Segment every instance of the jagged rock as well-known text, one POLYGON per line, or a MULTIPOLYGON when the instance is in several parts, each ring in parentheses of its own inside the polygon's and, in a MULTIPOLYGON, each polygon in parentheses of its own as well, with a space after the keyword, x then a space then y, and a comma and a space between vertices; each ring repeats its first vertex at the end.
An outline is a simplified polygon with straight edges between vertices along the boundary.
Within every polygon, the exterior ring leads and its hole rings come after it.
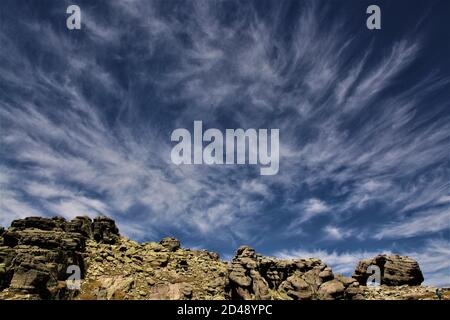
POLYGON ((0 289, 7 288, 9 292, 16 292, 15 297, 21 293, 41 298, 63 298, 71 294, 66 291, 64 280, 68 278, 67 268, 73 265, 79 267, 82 277, 85 271, 85 265, 83 255, 86 240, 91 237, 96 237, 99 241, 111 243, 118 239, 118 230, 113 220, 103 217, 98 218, 93 224, 88 217, 78 217, 69 222, 60 217, 51 218, 35 217, 29 217, 24 219, 14 220, 10 228, 2 233, 2 247, 0 247, 0 289))
POLYGON ((11 221, 11 228, 14 228, 16 230, 37 229, 41 230, 50 231, 56 229, 63 231, 65 226, 66 220, 60 217, 49 218, 39 217, 26 217, 28 218, 11 221))
POLYGON ((116 225, 114 220, 104 216, 99 217, 95 218, 92 224, 92 233, 93 237, 97 242, 109 244, 114 244, 118 241, 119 237, 119 231, 116 225))
POLYGON ((66 231, 70 232, 79 233, 85 237, 88 238, 93 238, 92 221, 89 217, 80 217, 82 216, 74 218, 74 219, 67 223, 66 227, 66 231))
MULTIPOLYGON (((9 287, 9 291, 23 292, 33 294, 42 298, 53 298, 60 295, 59 281, 67 278, 67 267, 71 265, 78 265, 83 272, 84 268, 84 263, 81 253, 84 249, 84 239, 81 235, 74 233, 68 233, 60 231, 47 231, 35 228, 19 230, 15 230, 16 226, 11 228, 3 234, 5 247, 0 247, 0 263, 3 263, 4 267, 3 277, 1 287, 9 287)), ((53 228, 53 230, 62 230, 59 228, 53 228)))
POLYGON ((160 245, 172 252, 178 250, 180 247, 180 241, 175 238, 171 237, 166 237, 162 239, 161 238, 160 245))
POLYGON ((367 279, 369 276, 366 269, 371 265, 376 265, 380 268, 381 274, 381 283, 389 286, 412 285, 420 285, 424 280, 423 275, 417 262, 409 257, 396 255, 379 255, 371 259, 366 259, 359 262, 352 276, 354 278, 362 285, 366 285, 367 279))

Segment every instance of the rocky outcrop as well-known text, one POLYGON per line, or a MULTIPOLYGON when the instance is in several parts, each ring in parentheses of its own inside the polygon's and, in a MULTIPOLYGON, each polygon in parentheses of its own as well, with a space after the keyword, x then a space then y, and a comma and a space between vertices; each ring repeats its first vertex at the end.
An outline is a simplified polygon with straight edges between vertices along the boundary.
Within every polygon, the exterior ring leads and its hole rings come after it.
MULTIPOLYGON (((312 258, 283 260, 260 255, 252 247, 240 246, 231 262, 222 261, 217 253, 201 250, 193 250, 182 247, 180 241, 171 237, 166 237, 157 242, 140 243, 121 237, 114 221, 106 217, 98 217, 92 220, 88 217, 78 217, 69 221, 59 217, 53 218, 32 217, 13 221, 9 229, 0 228, 0 299, 176 299, 271 299, 308 300, 323 299, 327 300, 346 299, 433 299, 435 288, 416 286, 424 280, 417 262, 407 257, 382 255, 359 262, 352 279, 335 273, 319 259, 312 258), (379 266, 382 273, 382 287, 366 287, 367 267, 372 264, 379 266), (80 287, 72 288, 67 281, 69 266, 79 268, 81 279, 80 287)), ((444 299, 450 298, 446 290, 444 299)))
POLYGON ((96 242, 100 243, 113 244, 117 242, 119 238, 119 231, 115 224, 114 220, 104 216, 99 217, 95 218, 92 224, 92 237, 96 242))
POLYGON ((375 265, 379 267, 381 272, 381 284, 389 286, 398 286, 405 285, 416 286, 421 284, 424 280, 424 278, 418 263, 414 260, 406 256, 392 255, 379 255, 373 258, 362 260, 359 262, 352 276, 354 278, 362 285, 366 285, 367 279, 369 276, 367 270, 370 265, 375 265))
POLYGON ((13 221, 10 228, 1 234, 2 242, 0 248, 0 290, 4 289, 0 298, 55 299, 66 298, 74 293, 66 290, 65 281, 68 277, 67 270, 68 266, 78 266, 82 277, 85 272, 84 254, 86 241, 91 238, 96 239, 100 242, 113 242, 118 240, 118 230, 113 220, 104 217, 96 218, 93 223, 88 217, 78 217, 71 221, 67 221, 61 217, 51 218, 31 217, 13 221))
POLYGON ((140 244, 122 237, 119 242, 113 245, 99 244, 93 241, 88 241, 86 250, 87 256, 85 260, 88 267, 78 298, 85 299, 225 299, 225 289, 227 282, 227 264, 219 259, 217 254, 204 250, 194 250, 181 248, 179 240, 172 238, 164 238, 159 242, 148 242, 140 244))
POLYGON ((319 259, 305 259, 283 260, 266 257, 255 253, 255 250, 247 246, 243 246, 238 249, 234 258, 229 267, 229 295, 231 299, 242 299, 246 300, 257 299, 287 299, 302 300, 325 299, 356 299, 360 298, 359 284, 353 279, 339 275, 335 276, 330 268, 319 259))

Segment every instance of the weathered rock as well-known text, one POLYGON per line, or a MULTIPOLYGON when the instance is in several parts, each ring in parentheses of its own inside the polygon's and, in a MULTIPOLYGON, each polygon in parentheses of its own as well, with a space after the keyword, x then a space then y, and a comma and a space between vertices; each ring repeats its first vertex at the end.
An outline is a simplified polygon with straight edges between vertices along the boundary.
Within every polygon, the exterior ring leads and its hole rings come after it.
POLYGON ((295 273, 286 279, 279 287, 279 291, 283 292, 289 297, 296 300, 309 300, 313 299, 316 293, 317 288, 312 285, 307 283, 303 278, 300 273, 295 273))
POLYGON ((254 249, 247 246, 242 246, 237 251, 229 267, 229 295, 231 299, 294 299, 299 300, 322 299, 344 299, 351 298, 357 294, 345 295, 345 291, 353 281, 343 279, 341 280, 335 279, 332 270, 318 259, 305 259, 281 260, 262 256, 256 253, 254 249), (343 280, 347 285, 342 284, 343 280))
POLYGON ((3 240, 3 234, 5 231, 5 229, 4 228, 0 226, 0 246, 3 246, 4 245, 3 240))
MULTIPOLYGON (((58 281, 67 279, 67 267, 71 265, 77 265, 83 273, 84 269, 84 264, 81 252, 84 250, 84 239, 80 234, 74 233, 68 233, 61 231, 47 231, 42 229, 32 228, 30 229, 16 230, 12 228, 3 234, 5 246, 0 248, 0 261, 4 266, 3 276, 1 282, 1 287, 9 287, 10 291, 22 292, 26 294, 33 294, 42 298, 52 298, 59 297, 61 292, 58 281)), ((59 228, 53 228, 53 230, 62 230, 59 228)))
POLYGON ((92 233, 94 240, 100 243, 115 244, 118 240, 120 236, 119 231, 116 225, 114 220, 104 216, 99 217, 95 218, 92 224, 92 233))
POLYGON ((55 229, 59 229, 59 231, 63 231, 66 222, 64 218, 58 217, 51 218, 37 217, 26 217, 28 218, 11 221, 11 228, 14 228, 15 230, 36 229, 50 231, 55 229))
POLYGON ((324 270, 320 272, 318 276, 325 282, 333 279, 334 277, 333 273, 331 269, 331 268, 326 267, 324 270))
POLYGON ((371 265, 375 265, 379 267, 381 272, 381 283, 389 286, 412 285, 420 285, 424 280, 423 275, 417 262, 409 257, 396 255, 379 255, 371 259, 366 259, 359 262, 352 277, 356 279, 361 285, 365 285, 370 274, 367 273, 367 268, 371 265))
POLYGON ((52 231, 52 232, 40 230, 32 230, 12 231, 8 230, 3 234, 4 244, 7 246, 13 247, 20 245, 36 246, 42 248, 49 249, 76 250, 80 251, 83 250, 85 244, 84 239, 80 234, 74 233, 70 233, 59 231, 52 231))
POLYGON ((344 294, 345 288, 342 282, 338 281, 337 279, 333 279, 333 280, 328 281, 320 285, 318 292, 318 293, 322 299, 329 300, 344 298, 344 294))
POLYGON ((88 238, 93 238, 92 221, 89 217, 77 217, 72 220, 66 224, 66 231, 69 232, 79 233, 85 237, 88 238))
POLYGON ((231 282, 236 284, 240 287, 250 287, 251 283, 252 283, 252 279, 248 274, 247 270, 241 265, 237 264, 234 264, 230 270, 229 277, 229 278, 231 282))
POLYGON ((161 238, 160 245, 161 245, 168 250, 172 252, 178 250, 180 247, 180 241, 175 238, 171 237, 166 237, 162 239, 161 238))
POLYGON ((220 257, 220 255, 218 253, 214 252, 208 252, 208 253, 211 258, 212 259, 216 261, 219 261, 220 257))
POLYGON ((149 299, 177 300, 182 300, 191 299, 193 292, 192 286, 188 283, 185 283, 174 283, 160 284, 153 287, 149 294, 149 299))
POLYGON ((335 274, 335 279, 339 280, 345 287, 348 287, 352 285, 358 285, 357 280, 353 278, 342 276, 344 275, 337 274, 336 276, 335 274))
POLYGON ((129 277, 116 276, 112 277, 105 277, 101 276, 98 280, 101 284, 98 290, 98 298, 101 298, 109 300, 114 299, 121 299, 127 293, 132 289, 135 283, 134 279, 129 277))
POLYGON ((16 292, 15 297, 20 294, 31 295, 36 298, 62 298, 72 295, 66 290, 64 281, 68 278, 68 266, 78 266, 83 277, 85 270, 85 264, 83 256, 86 240, 91 237, 96 237, 99 241, 111 243, 118 239, 118 230, 113 220, 103 217, 98 218, 93 224, 88 217, 78 217, 69 222, 60 217, 51 218, 35 217, 30 217, 13 221, 10 228, 1 234, 2 244, 0 248, 0 289, 8 288, 8 292, 16 292))

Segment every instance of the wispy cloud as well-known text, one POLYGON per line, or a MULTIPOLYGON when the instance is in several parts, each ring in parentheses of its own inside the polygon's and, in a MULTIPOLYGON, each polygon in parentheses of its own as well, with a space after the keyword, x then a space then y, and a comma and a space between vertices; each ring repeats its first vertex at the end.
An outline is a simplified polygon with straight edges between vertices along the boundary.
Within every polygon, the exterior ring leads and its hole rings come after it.
POLYGON ((57 9, 45 10, 46 20, 19 9, 17 19, 8 18, 2 21, 0 56, 1 186, 1 224, 7 224, 14 218, 37 214, 73 216, 80 214, 96 215, 101 212, 114 216, 124 233, 139 240, 170 233, 198 242, 206 241, 226 252, 243 242, 266 245, 292 238, 342 246, 354 240, 377 241, 401 239, 412 242, 416 236, 439 237, 448 227, 449 208, 448 193, 450 170, 448 165, 449 75, 433 61, 427 59, 426 27, 413 38, 405 34, 393 37, 368 36, 367 31, 355 25, 354 16, 337 9, 331 2, 308 1, 275 3, 218 1, 169 2, 128 0, 103 3, 104 9, 88 3, 81 4, 84 24, 80 32, 70 32, 60 25, 60 13, 57 9), (280 174, 262 178, 247 166, 175 166, 170 161, 170 133, 174 128, 191 126, 193 121, 201 119, 210 128, 280 128, 280 174), (367 232, 369 226, 376 236, 367 232))
POLYGON ((323 228, 324 233, 326 234, 325 239, 330 240, 342 240, 349 237, 353 235, 353 231, 335 226, 329 225, 328 225, 323 228))
POLYGON ((422 235, 440 231, 450 229, 450 212, 448 208, 437 209, 424 211, 418 215, 398 221, 394 221, 390 222, 386 225, 381 226, 379 231, 375 236, 376 239, 389 238, 396 238, 413 237, 418 235, 422 235))

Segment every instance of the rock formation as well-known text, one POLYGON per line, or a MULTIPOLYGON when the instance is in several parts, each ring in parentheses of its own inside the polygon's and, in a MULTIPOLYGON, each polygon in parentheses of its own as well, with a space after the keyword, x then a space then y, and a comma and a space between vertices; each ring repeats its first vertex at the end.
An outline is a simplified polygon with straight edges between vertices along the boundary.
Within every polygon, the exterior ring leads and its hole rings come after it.
POLYGON ((247 300, 256 299, 291 299, 300 300, 323 299, 357 299, 361 298, 359 285, 355 279, 345 277, 340 275, 335 277, 330 268, 320 260, 311 258, 307 259, 281 260, 267 257, 257 254, 252 248, 245 246, 241 246, 238 250, 229 268, 229 292, 231 299, 243 299, 247 300))
POLYGON ((247 299, 277 299, 302 300, 325 299, 433 299, 434 288, 418 286, 424 279, 416 261, 409 258, 398 256, 380 256, 360 262, 352 278, 336 275, 323 261, 313 258, 284 260, 263 256, 247 245, 240 247, 231 262, 221 261, 218 254, 204 250, 194 250, 183 248, 178 240, 170 237, 164 238, 159 242, 148 242, 140 244, 120 236, 114 220, 106 217, 97 217, 93 221, 87 217, 78 217, 70 221, 60 218, 47 218, 32 217, 13 221, 9 229, 0 228, 0 299, 247 299), (377 264, 383 272, 383 286, 375 288, 365 287, 367 266, 377 264), (68 266, 80 268, 81 286, 75 289, 68 287, 68 266), (397 285, 404 285, 397 291, 397 285))
POLYGON ((122 237, 119 242, 115 245, 99 244, 91 240, 87 241, 85 262, 88 266, 78 298, 83 299, 225 299, 225 287, 227 282, 226 263, 219 260, 217 254, 203 250, 193 250, 181 248, 179 241, 173 238, 164 238, 158 243, 154 242, 138 243, 122 237))
POLYGON ((379 255, 370 259, 366 259, 359 262, 352 276, 354 278, 362 285, 366 285, 367 279, 369 275, 367 271, 368 266, 375 265, 379 267, 381 272, 381 283, 390 286, 398 286, 405 285, 416 286, 421 284, 424 280, 424 278, 417 262, 409 257, 396 255, 379 255))
POLYGON ((67 268, 72 265, 78 266, 82 276, 85 271, 84 255, 86 240, 92 238, 100 242, 105 241, 110 243, 119 239, 118 230, 113 220, 105 217, 98 217, 92 222, 90 218, 80 217, 70 221, 60 218, 50 218, 31 217, 13 221, 10 228, 2 233, 2 245, 0 249, 0 289, 8 289, 2 293, 5 298, 11 297, 33 299, 52 299, 65 298, 72 293, 66 291, 67 268))

